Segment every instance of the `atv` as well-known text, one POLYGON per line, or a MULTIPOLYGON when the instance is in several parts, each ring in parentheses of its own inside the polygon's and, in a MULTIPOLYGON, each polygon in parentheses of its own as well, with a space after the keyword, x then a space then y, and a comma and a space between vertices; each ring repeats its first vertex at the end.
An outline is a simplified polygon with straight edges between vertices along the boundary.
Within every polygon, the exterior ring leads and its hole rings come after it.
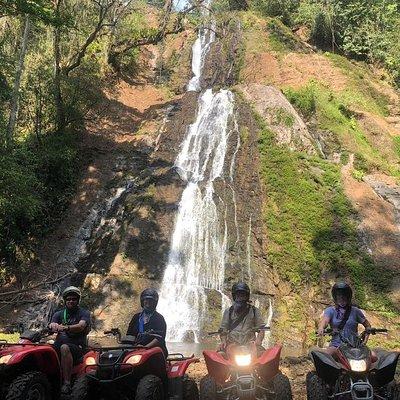
POLYGON ((95 354, 85 368, 86 374, 77 381, 72 390, 72 400, 118 399, 153 400, 198 400, 198 389, 196 383, 186 375, 186 371, 190 364, 200 362, 195 356, 185 357, 181 354, 171 354, 166 358, 160 347, 146 348, 136 343, 141 341, 145 335, 154 338, 160 337, 156 331, 148 331, 138 335, 138 337, 128 336, 121 339, 121 333, 118 328, 114 328, 103 333, 107 335, 112 335, 117 338, 118 346, 95 348, 95 354))
MULTIPOLYGON (((289 379, 279 370, 280 356, 282 346, 278 345, 258 353, 255 343, 249 340, 255 333, 264 330, 269 330, 269 327, 263 326, 243 333, 233 332, 227 332, 227 346, 219 351, 207 351, 203 352, 209 374, 202 378, 200 385, 200 400, 214 400, 218 399, 227 400, 265 400, 269 399, 286 400, 292 400, 292 394, 289 379)), ((225 332, 219 331, 210 333, 209 335, 221 334, 225 332)))
POLYGON ((399 385, 394 382, 397 363, 399 358, 399 353, 380 350, 374 357, 371 351, 364 343, 365 336, 371 334, 386 333, 387 329, 368 328, 360 335, 353 335, 348 338, 343 336, 342 332, 338 332, 331 329, 325 330, 325 334, 332 335, 338 333, 342 342, 337 351, 336 355, 332 356, 322 351, 312 351, 311 355, 316 371, 309 372, 306 379, 307 395, 308 400, 346 399, 359 400, 370 400, 374 399, 385 400, 400 400, 399 385))
MULTIPOLYGON (((61 378, 60 362, 57 353, 51 344, 44 342, 45 338, 54 334, 50 330, 45 329, 38 331, 26 330, 20 336, 18 343, 9 343, 6 341, 0 341, 0 400, 54 400, 60 398, 61 378)), ((83 373, 84 373, 86 360, 91 357, 90 351, 84 355, 81 363, 73 368, 73 379, 83 373)))

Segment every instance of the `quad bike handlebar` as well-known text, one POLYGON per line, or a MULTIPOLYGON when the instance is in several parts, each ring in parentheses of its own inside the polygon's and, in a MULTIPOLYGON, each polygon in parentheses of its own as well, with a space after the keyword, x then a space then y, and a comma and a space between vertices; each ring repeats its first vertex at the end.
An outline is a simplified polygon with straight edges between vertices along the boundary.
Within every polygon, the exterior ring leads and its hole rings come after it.
MULTIPOLYGON (((323 335, 328 335, 333 336, 337 334, 339 335, 341 341, 353 347, 358 347, 364 344, 364 341, 367 335, 374 335, 382 333, 383 334, 389 331, 385 328, 374 328, 367 328, 359 335, 353 335, 352 340, 351 340, 343 335, 343 330, 339 331, 331 328, 325 328, 323 335)), ((318 332, 315 333, 318 335, 318 332)))
MULTIPOLYGON (((267 327, 265 324, 259 327, 253 328, 252 328, 242 333, 245 335, 252 333, 256 333, 262 331, 268 331, 271 329, 268 325, 267 327)), ((208 333, 208 336, 219 335, 227 335, 231 332, 234 330, 232 330, 224 331, 223 329, 219 329, 218 331, 208 333)))
MULTIPOLYGON (((157 339, 160 338, 162 339, 162 331, 149 330, 142 333, 139 333, 137 337, 132 337, 132 340, 128 340, 129 342, 133 344, 140 338, 144 336, 149 336, 153 337, 157 339)), ((110 330, 106 331, 104 331, 104 335, 112 335, 116 338, 118 343, 123 343, 124 341, 122 334, 119 328, 111 328, 110 330)), ((137 347, 142 347, 139 345, 137 345, 137 347)))
MULTIPOLYGON (((374 335, 380 333, 387 333, 388 331, 388 329, 384 328, 365 328, 361 335, 363 334, 365 335, 370 334, 374 335)), ((343 331, 340 331, 340 332, 331 328, 326 328, 324 331, 324 335, 331 335, 339 333, 339 334, 343 331)), ((318 331, 316 331, 316 334, 318 334, 318 331)))

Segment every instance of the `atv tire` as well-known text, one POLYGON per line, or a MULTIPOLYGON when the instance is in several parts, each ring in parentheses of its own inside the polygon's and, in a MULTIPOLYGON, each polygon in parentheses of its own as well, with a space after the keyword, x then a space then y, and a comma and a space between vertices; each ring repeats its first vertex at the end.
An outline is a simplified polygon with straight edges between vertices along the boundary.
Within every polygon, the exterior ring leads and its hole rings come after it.
POLYGON ((393 382, 388 385, 388 399, 391 400, 400 400, 400 383, 393 382))
POLYGON ((326 385, 320 377, 313 371, 312 371, 307 374, 306 378, 306 382, 307 400, 327 400, 328 396, 327 394, 326 385))
POLYGON ((164 400, 163 386, 162 382, 160 378, 154 375, 145 375, 139 382, 137 387, 136 392, 135 400, 164 400))
POLYGON ((88 378, 84 375, 83 375, 76 380, 72 388, 72 392, 70 396, 70 400, 96 400, 97 396, 95 395, 94 390, 90 387, 90 383, 88 378))
POLYGON ((50 384, 45 374, 37 371, 31 371, 33 372, 28 372, 21 375, 11 382, 4 400, 51 400, 51 389, 50 384))
POLYGON ((274 377, 272 382, 275 394, 275 399, 278 400, 292 400, 292 392, 290 382, 287 376, 281 373, 279 373, 274 377))
POLYGON ((217 396, 217 386, 215 380, 211 376, 207 375, 201 379, 200 384, 200 400, 216 400, 217 396))
POLYGON ((199 391, 196 382, 192 379, 185 377, 184 381, 183 382, 183 400, 199 400, 199 391))

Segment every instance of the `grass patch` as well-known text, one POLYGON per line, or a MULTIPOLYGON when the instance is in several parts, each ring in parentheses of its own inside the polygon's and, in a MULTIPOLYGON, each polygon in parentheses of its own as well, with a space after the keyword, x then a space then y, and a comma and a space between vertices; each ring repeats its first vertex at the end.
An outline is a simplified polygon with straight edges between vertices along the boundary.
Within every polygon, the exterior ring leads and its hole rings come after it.
POLYGON ((283 52, 299 50, 302 49, 298 39, 294 36, 290 29, 277 19, 270 19, 267 24, 267 29, 269 33, 269 42, 270 50, 279 52, 283 52))
POLYGON ((281 107, 274 109, 275 112, 273 118, 273 124, 276 125, 284 125, 284 126, 289 128, 293 127, 295 120, 293 115, 285 109, 281 107))
POLYGON ((18 342, 19 338, 20 338, 20 334, 19 333, 9 334, 0 333, 0 341, 6 341, 9 343, 14 343, 18 342))
POLYGON ((241 127, 240 132, 240 139, 243 144, 246 144, 249 138, 250 134, 250 133, 247 127, 241 127))
POLYGON ((316 100, 315 89, 314 84, 310 84, 303 87, 298 90, 295 90, 291 88, 284 89, 284 94, 288 99, 305 117, 309 118, 315 113, 316 109, 316 100))
POLYGON ((284 280, 288 281, 299 291, 306 283, 319 284, 322 272, 333 272, 340 276, 351 278, 356 294, 357 301, 365 308, 391 312, 392 307, 386 295, 391 278, 390 273, 375 266, 369 256, 360 250, 355 223, 352 218, 353 210, 343 191, 341 184, 340 167, 315 157, 310 157, 298 152, 291 152, 286 147, 276 144, 274 133, 259 119, 261 130, 259 144, 262 166, 262 177, 268 196, 264 209, 264 218, 269 238, 268 255, 269 262, 274 266, 284 280))
POLYGON ((314 81, 310 81, 306 86, 296 90, 292 88, 285 88, 284 92, 288 99, 305 117, 309 118, 312 116, 316 117, 319 129, 332 132, 338 139, 345 150, 354 153, 362 154, 364 167, 358 169, 367 172, 377 169, 379 169, 393 176, 400 176, 400 172, 398 168, 388 161, 386 157, 376 148, 371 144, 342 95, 333 93, 329 89, 314 81))
POLYGON ((400 156, 400 136, 393 138, 394 146, 396 153, 398 156, 399 158, 400 156))
POLYGON ((389 100, 384 94, 379 92, 370 82, 373 77, 367 68, 349 61, 348 59, 340 55, 326 52, 325 54, 327 58, 349 78, 349 85, 341 94, 341 99, 346 105, 359 107, 367 111, 375 113, 382 116, 389 116, 388 106, 389 100))

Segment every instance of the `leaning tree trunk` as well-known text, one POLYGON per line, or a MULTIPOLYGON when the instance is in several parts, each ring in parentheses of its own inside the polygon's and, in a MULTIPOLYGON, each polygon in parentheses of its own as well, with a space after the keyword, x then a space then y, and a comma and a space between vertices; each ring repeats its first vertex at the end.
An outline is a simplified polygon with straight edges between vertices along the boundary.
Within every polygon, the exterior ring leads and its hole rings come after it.
POLYGON ((11 106, 10 115, 7 128, 6 135, 6 142, 8 146, 12 143, 18 114, 19 102, 19 95, 21 79, 23 72, 28 40, 29 36, 30 26, 30 20, 28 15, 26 15, 25 20, 25 24, 22 39, 20 54, 16 72, 15 77, 13 90, 11 100, 11 106))
MULTIPOLYGON (((60 133, 64 130, 66 123, 64 105, 62 96, 61 85, 62 78, 61 61, 61 53, 60 46, 61 30, 59 26, 55 26, 54 31, 53 45, 54 65, 54 98, 56 110, 56 132, 60 133)), ((59 18, 60 13, 60 9, 62 0, 57 0, 56 5, 56 17, 59 18)))

